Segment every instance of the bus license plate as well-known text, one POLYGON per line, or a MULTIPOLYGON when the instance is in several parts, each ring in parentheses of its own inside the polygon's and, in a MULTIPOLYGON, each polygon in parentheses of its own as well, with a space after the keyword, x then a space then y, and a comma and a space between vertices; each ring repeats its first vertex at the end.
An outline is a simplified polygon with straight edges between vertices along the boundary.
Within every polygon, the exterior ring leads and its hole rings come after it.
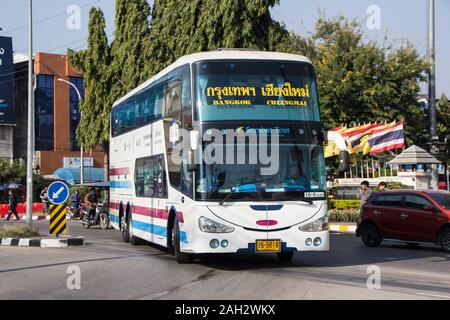
POLYGON ((281 250, 281 241, 279 240, 256 240, 256 251, 259 252, 280 252, 281 250))

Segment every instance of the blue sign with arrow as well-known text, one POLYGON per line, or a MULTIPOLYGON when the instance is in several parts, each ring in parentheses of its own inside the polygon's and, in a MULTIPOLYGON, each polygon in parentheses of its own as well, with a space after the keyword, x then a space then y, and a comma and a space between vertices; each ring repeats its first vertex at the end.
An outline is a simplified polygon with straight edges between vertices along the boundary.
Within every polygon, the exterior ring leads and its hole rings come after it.
POLYGON ((59 181, 54 181, 48 188, 48 198, 50 202, 56 205, 62 204, 63 203, 68 199, 69 195, 69 189, 67 185, 63 182, 59 181))

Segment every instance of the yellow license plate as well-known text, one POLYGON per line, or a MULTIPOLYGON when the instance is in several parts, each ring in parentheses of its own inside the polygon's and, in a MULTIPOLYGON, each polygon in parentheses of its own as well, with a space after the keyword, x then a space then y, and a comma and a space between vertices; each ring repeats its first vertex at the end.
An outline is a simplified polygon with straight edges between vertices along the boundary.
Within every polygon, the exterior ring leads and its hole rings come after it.
POLYGON ((279 240, 256 240, 256 251, 259 252, 280 252, 281 250, 281 241, 279 240))

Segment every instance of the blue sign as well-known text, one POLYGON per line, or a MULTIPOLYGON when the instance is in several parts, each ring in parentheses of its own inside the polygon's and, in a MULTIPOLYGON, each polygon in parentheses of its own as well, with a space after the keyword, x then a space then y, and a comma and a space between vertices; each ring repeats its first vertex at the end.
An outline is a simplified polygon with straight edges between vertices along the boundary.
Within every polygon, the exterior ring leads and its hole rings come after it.
POLYGON ((69 189, 67 185, 63 182, 59 181, 54 181, 48 188, 48 197, 50 202, 56 205, 62 204, 63 203, 68 199, 69 195, 69 189))
POLYGON ((0 36, 0 124, 14 124, 13 107, 14 91, 14 67, 13 62, 12 37, 4 37, 0 36))

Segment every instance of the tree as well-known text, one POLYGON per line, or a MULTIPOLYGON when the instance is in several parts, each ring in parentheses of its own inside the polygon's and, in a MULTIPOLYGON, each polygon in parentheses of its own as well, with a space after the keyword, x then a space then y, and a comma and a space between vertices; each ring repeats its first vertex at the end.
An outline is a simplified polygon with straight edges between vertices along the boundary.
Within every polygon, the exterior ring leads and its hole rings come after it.
POLYGON ((231 0, 227 1, 207 0, 194 0, 190 1, 178 0, 156 0, 153 7, 150 34, 148 40, 146 53, 150 54, 148 68, 148 73, 154 74, 183 55, 203 51, 214 50, 218 48, 250 48, 260 50, 273 50, 281 40, 288 40, 288 33, 284 27, 276 22, 271 17, 270 10, 279 0, 231 0))
POLYGON ((112 79, 115 85, 112 87, 111 96, 112 101, 116 100, 135 87, 144 81, 148 79, 150 75, 146 71, 147 62, 144 52, 144 45, 149 35, 149 23, 150 7, 147 0, 117 0, 116 3, 114 40, 111 47, 111 60, 110 71, 112 79))
POLYGON ((110 49, 105 31, 105 21, 103 12, 100 9, 92 8, 89 15, 89 30, 88 45, 87 49, 81 51, 75 52, 69 49, 68 54, 69 60, 76 70, 83 74, 84 84, 86 91, 86 96, 80 103, 80 108, 82 115, 77 131, 77 139, 78 143, 86 148, 94 148, 101 143, 109 140, 109 114, 112 102, 110 92, 112 85, 109 69, 110 61, 110 49))
POLYGON ((442 140, 448 135, 450 135, 450 102, 444 93, 442 95, 437 104, 437 132, 441 140, 442 140))
POLYGON ((426 127, 425 114, 416 98, 420 90, 419 82, 424 80, 425 63, 418 55, 414 47, 408 44, 397 49, 392 46, 381 46, 373 41, 365 41, 360 23, 354 20, 350 21, 341 16, 333 19, 319 18, 316 24, 315 32, 306 39, 294 34, 290 35, 292 45, 283 47, 286 51, 303 54, 309 57, 315 65, 320 102, 322 120, 326 129, 330 129, 342 123, 405 120, 405 135, 408 143, 416 142, 417 135, 426 127))

